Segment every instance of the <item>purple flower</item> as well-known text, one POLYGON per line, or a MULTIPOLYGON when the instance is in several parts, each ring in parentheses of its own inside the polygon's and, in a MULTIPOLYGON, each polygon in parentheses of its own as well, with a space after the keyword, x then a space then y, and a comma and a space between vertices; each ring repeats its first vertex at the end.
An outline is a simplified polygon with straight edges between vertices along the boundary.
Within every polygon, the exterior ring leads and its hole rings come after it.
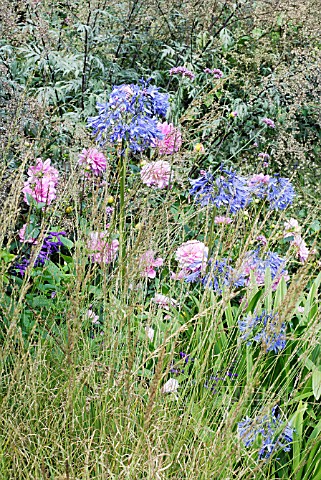
POLYGON ((157 140, 161 140, 163 136, 157 125, 159 116, 165 117, 169 105, 168 95, 160 93, 157 87, 150 86, 149 83, 142 80, 140 85, 122 85, 114 87, 107 103, 98 103, 97 106, 99 112, 98 116, 88 118, 88 126, 91 127, 96 138, 102 145, 108 141, 113 144, 118 144, 123 141, 126 141, 130 149, 135 152, 140 152, 149 147, 155 147, 157 140))
POLYGON ((223 77, 223 72, 219 69, 213 69, 205 68, 204 71, 204 73, 213 75, 214 78, 219 79, 223 77))
POLYGON ((261 315, 254 316, 250 315, 241 320, 238 321, 239 330, 244 334, 240 335, 242 340, 247 340, 247 344, 250 345, 254 342, 261 343, 265 348, 267 352, 272 351, 278 353, 284 349, 286 345, 286 327, 284 322, 280 323, 278 315, 272 312, 268 314, 264 309, 261 315))
MULTIPOLYGON (((34 263, 34 267, 43 266, 46 261, 53 254, 58 252, 60 248, 63 244, 60 239, 60 236, 65 236, 67 232, 50 232, 47 237, 44 238, 42 246, 36 259, 34 263)), ((13 268, 15 270, 19 270, 20 275, 23 276, 26 270, 30 263, 30 258, 23 258, 20 264, 16 264, 13 268)))
POLYGON ((293 200, 295 196, 295 191, 289 179, 277 176, 269 179, 269 182, 267 186, 267 198, 270 203, 270 208, 276 210, 283 210, 293 203, 293 200))
POLYGON ((194 73, 189 70, 186 67, 180 66, 176 67, 174 67, 170 69, 169 73, 171 76, 176 75, 180 75, 183 77, 187 77, 192 81, 193 81, 195 77, 194 73))
POLYGON ((260 152, 258 155, 258 157, 264 160, 266 160, 270 159, 270 155, 269 154, 264 152, 260 152))
POLYGON ((275 128, 275 125, 274 121, 266 117, 265 116, 262 120, 263 123, 267 125, 267 126, 271 128, 275 128))
POLYGON ((260 442, 260 449, 258 455, 258 460, 264 459, 268 460, 275 451, 281 448, 284 452, 289 452, 291 448, 290 445, 293 441, 293 429, 286 419, 282 419, 278 405, 272 408, 270 415, 261 415, 252 419, 248 416, 240 422, 238 424, 238 433, 246 448, 248 448, 258 441, 260 442), (280 430, 282 432, 277 434, 280 430))
POLYGON ((201 177, 195 180, 190 180, 192 187, 189 193, 195 197, 195 200, 203 206, 210 204, 214 204, 217 208, 224 207, 228 213, 234 214, 243 209, 250 203, 251 199, 250 190, 246 178, 238 175, 233 171, 231 171, 221 168, 222 175, 218 176, 214 180, 214 176, 208 172, 201 177))

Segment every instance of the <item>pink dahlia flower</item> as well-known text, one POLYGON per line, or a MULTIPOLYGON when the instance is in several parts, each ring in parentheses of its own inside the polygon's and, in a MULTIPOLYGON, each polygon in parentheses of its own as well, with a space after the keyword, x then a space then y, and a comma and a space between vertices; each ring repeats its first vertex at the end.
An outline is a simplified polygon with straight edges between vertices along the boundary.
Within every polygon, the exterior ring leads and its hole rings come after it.
POLYGON ((171 155, 179 150, 182 144, 182 140, 180 131, 171 123, 163 122, 165 123, 158 123, 158 128, 164 136, 164 138, 156 141, 156 145, 161 155, 171 155))
POLYGON ((112 240, 110 244, 108 241, 109 233, 106 231, 103 232, 92 232, 90 235, 90 239, 88 242, 87 246, 91 253, 90 252, 89 256, 93 262, 104 263, 108 264, 112 262, 115 258, 117 254, 119 246, 119 240, 112 240))
POLYGON ((161 161, 152 162, 147 164, 142 168, 141 172, 141 176, 142 182, 148 186, 153 186, 156 188, 162 189, 168 186, 170 177, 171 169, 170 164, 166 161, 159 160, 161 161))
POLYGON ((226 216, 216 216, 214 219, 214 223, 217 224, 230 224, 232 223, 232 219, 230 217, 226 216))
POLYGON ((190 268, 195 264, 197 269, 201 264, 203 268, 206 264, 206 262, 208 255, 208 247, 205 246, 204 243, 196 240, 191 240, 184 243, 177 249, 176 253, 175 258, 178 262, 179 266, 184 269, 185 268, 190 268))
POLYGON ((95 148, 91 148, 87 149, 83 149, 79 156, 79 164, 85 167, 86 170, 90 170, 97 176, 101 175, 105 171, 107 166, 107 162, 105 156, 95 148))
POLYGON ((29 205, 29 201, 27 195, 29 195, 38 203, 46 203, 48 206, 56 197, 56 186, 58 182, 58 171, 50 165, 51 161, 49 158, 44 163, 41 158, 36 158, 36 166, 31 166, 28 170, 28 180, 24 183, 24 187, 22 191, 24 194, 24 201, 29 205))
POLYGON ((163 265, 163 259, 159 257, 155 259, 154 256, 154 251, 152 250, 148 250, 141 256, 139 262, 139 266, 141 273, 141 275, 150 278, 155 278, 156 274, 156 272, 155 267, 159 267, 163 265))

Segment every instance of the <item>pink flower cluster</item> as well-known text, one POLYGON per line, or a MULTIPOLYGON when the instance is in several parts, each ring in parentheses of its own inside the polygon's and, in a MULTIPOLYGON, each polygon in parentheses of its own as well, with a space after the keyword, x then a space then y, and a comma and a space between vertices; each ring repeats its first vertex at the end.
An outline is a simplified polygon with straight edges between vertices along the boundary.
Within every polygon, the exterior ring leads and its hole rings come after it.
POLYGON ((95 148, 91 148, 87 149, 83 149, 79 156, 79 164, 84 166, 85 170, 90 171, 96 176, 100 176, 105 171, 107 166, 107 162, 105 156, 95 148))
POLYGON ((164 136, 164 138, 156 141, 156 145, 159 151, 160 155, 171 155, 176 152, 181 148, 182 142, 181 133, 172 123, 168 124, 166 121, 162 123, 158 123, 158 128, 164 136))
POLYGON ((155 298, 154 296, 152 299, 153 302, 166 310, 169 310, 169 307, 177 305, 178 303, 177 301, 171 298, 161 294, 155 294, 155 298))
POLYGON ((36 165, 29 168, 27 173, 29 177, 27 181, 24 183, 24 187, 22 191, 24 194, 24 201, 29 205, 29 201, 27 195, 29 195, 38 203, 44 203, 48 205, 56 198, 56 186, 58 182, 58 171, 50 165, 51 161, 49 158, 44 163, 41 158, 36 158, 36 165))
POLYGON ((306 261, 310 253, 309 249, 307 247, 306 243, 301 235, 301 228, 296 220, 292 218, 290 220, 284 223, 284 238, 291 236, 294 239, 290 241, 290 245, 295 247, 297 251, 297 256, 302 263, 306 261))
POLYGON ((170 175, 171 171, 171 165, 166 161, 159 160, 161 161, 151 162, 144 166, 141 171, 141 176, 142 182, 148 186, 152 186, 156 188, 162 189, 168 186, 169 184, 170 175))
POLYGON ((153 250, 148 250, 140 257, 139 262, 139 267, 141 274, 141 276, 144 276, 150 278, 155 278, 156 274, 156 272, 155 267, 159 267, 163 265, 163 259, 159 257, 160 258, 154 258, 155 254, 153 250))
POLYGON ((213 75, 214 78, 219 79, 223 77, 223 72, 219 69, 215 69, 217 68, 210 70, 212 69, 206 68, 204 69, 204 73, 205 73, 213 75))
POLYGON ((186 67, 180 66, 176 67, 171 68, 169 72, 171 76, 174 75, 180 75, 183 77, 187 77, 192 81, 193 81, 195 77, 194 73, 189 70, 186 67))
POLYGON ((256 174, 251 177, 248 181, 248 185, 252 187, 257 185, 264 184, 266 184, 265 185, 269 183, 270 176, 269 175, 265 175, 262 173, 258 174, 256 174))
POLYGON ((106 230, 102 232, 93 232, 90 234, 90 238, 87 244, 87 247, 90 252, 89 256, 92 262, 105 263, 107 264, 112 262, 115 258, 117 254, 119 246, 119 240, 112 240, 110 244, 108 241, 109 234, 106 230))
POLYGON ((181 270, 178 274, 172 274, 172 279, 182 279, 186 277, 189 273, 199 270, 199 269, 204 270, 206 266, 207 262, 208 254, 208 247, 206 247, 204 243, 197 240, 191 240, 184 243, 178 248, 176 252, 175 257, 181 270))
POLYGON ((269 127, 274 129, 275 128, 275 124, 274 121, 266 117, 265 116, 262 120, 262 123, 266 124, 269 127))

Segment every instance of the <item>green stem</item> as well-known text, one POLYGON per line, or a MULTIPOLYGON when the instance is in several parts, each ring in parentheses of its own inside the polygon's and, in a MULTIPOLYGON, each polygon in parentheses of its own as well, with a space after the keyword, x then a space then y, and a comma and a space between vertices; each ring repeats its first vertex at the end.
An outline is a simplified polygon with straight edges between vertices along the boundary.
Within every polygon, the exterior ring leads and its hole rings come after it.
POLYGON ((126 230, 125 217, 125 197, 126 175, 127 171, 128 151, 128 147, 122 146, 124 153, 121 154, 120 161, 119 169, 120 183, 120 200, 119 223, 120 252, 120 262, 122 287, 125 276, 125 267, 126 245, 126 235, 125 228, 126 230))

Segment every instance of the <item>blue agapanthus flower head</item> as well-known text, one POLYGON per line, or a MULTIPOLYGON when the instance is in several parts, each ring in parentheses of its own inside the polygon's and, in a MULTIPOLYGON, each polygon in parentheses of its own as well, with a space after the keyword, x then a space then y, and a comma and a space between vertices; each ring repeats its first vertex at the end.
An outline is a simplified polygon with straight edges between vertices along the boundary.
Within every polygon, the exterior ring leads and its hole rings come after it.
POLYGON ((218 208, 223 208, 229 213, 234 214, 243 209, 251 202, 251 190, 248 185, 246 178, 231 170, 228 170, 221 167, 221 173, 215 178, 210 172, 195 180, 190 180, 192 187, 189 193, 195 197, 195 200, 203 206, 211 204, 215 205, 218 208))
POLYGON ((293 441, 293 434, 294 430, 289 422, 284 417, 283 419, 279 408, 276 404, 272 409, 270 414, 263 415, 259 415, 253 419, 247 416, 242 421, 238 423, 238 433, 246 448, 252 447, 255 443, 260 443, 260 448, 258 454, 258 460, 268 460, 274 452, 281 449, 285 452, 289 452, 291 449, 291 444, 293 441))
POLYGON ((97 141, 103 144, 108 141, 113 144, 117 144, 124 140, 132 151, 139 152, 150 146, 155 146, 155 142, 163 138, 163 135, 157 126, 158 117, 164 117, 169 107, 168 95, 161 93, 157 87, 149 85, 149 81, 142 80, 139 85, 129 84, 121 85, 113 87, 107 103, 97 103, 98 112, 98 116, 88 118, 88 126, 92 129, 97 141))
POLYGON ((293 186, 288 178, 284 178, 279 176, 275 176, 270 178, 267 186, 267 199, 270 204, 270 208, 276 210, 283 210, 287 208, 291 204, 292 204, 295 197, 295 191, 293 186))
POLYGON ((261 343, 267 352, 272 351, 278 353, 285 349, 286 343, 286 326, 284 322, 280 322, 278 314, 273 312, 267 313, 264 309, 260 315, 249 315, 242 320, 238 321, 239 330, 242 334, 240 339, 247 340, 247 344, 250 345, 254 342, 261 343))

